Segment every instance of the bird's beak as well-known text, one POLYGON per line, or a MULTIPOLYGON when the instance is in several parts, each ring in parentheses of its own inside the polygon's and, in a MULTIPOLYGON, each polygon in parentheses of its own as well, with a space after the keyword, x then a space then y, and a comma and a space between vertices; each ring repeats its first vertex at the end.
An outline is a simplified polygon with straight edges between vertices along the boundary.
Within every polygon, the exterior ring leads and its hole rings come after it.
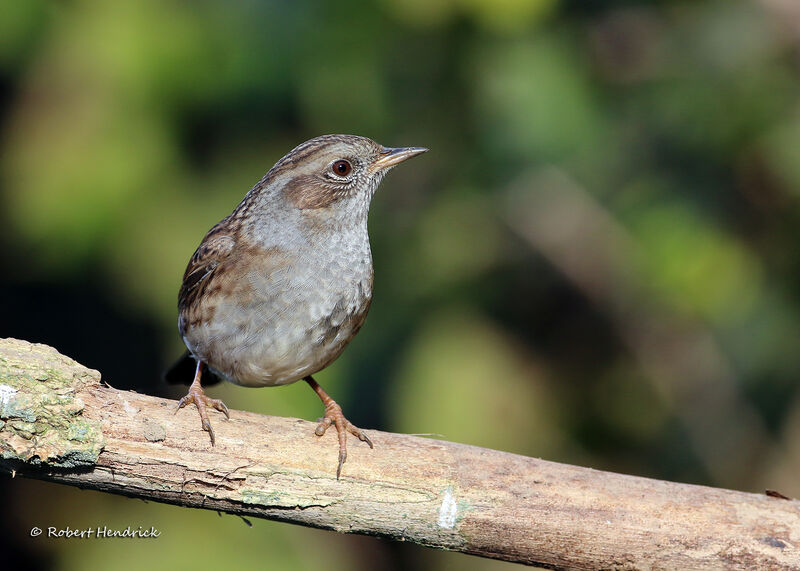
POLYGON ((370 169, 374 172, 388 169, 410 158, 428 151, 428 148, 418 147, 409 147, 387 148, 384 147, 377 158, 372 164, 370 169))

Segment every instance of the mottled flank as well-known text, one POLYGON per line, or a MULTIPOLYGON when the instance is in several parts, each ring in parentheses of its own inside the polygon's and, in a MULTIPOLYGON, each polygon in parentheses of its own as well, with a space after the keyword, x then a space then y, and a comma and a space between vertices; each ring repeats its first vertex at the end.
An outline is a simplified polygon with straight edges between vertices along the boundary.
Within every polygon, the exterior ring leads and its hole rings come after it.
POLYGON ((100 373, 84 367, 47 346, 11 339, 1 339, 0 344, 0 438, 2 445, 0 459, 37 465, 45 464, 49 467, 75 468, 93 466, 104 446, 104 441, 100 423, 83 417, 84 403, 75 395, 86 387, 99 385, 100 373))

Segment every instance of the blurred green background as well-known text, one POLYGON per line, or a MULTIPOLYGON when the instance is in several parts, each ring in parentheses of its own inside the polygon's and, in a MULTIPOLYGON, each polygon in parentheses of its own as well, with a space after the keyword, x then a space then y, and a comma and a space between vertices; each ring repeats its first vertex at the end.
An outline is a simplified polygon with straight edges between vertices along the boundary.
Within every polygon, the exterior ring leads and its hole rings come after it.
MULTIPOLYGON (((109 384, 177 398, 184 390, 164 385, 159 374, 183 349, 177 331, 176 296, 185 264, 207 229, 230 211, 277 159, 305 139, 331 131, 367 135, 386 145, 422 145, 432 151, 392 173, 374 199, 370 223, 376 271, 375 298, 365 327, 341 358, 317 378, 359 427, 423 434, 601 469, 758 492, 770 487, 800 497, 800 249, 800 9, 793 1, 602 1, 558 0, 204 1, 1 0, 0 22, 0 334, 49 344, 102 373, 109 384)), ((493 569, 509 565, 405 545, 260 521, 248 527, 240 519, 6 477, 0 484, 2 540, 33 569, 234 567, 357 569, 493 569), (27 535, 31 526, 155 526, 163 533, 158 540, 32 540, 27 535)), ((235 408, 314 420, 323 409, 309 387, 299 384, 265 391, 218 385, 208 392, 235 408)), ((351 443, 351 463, 365 451, 351 443)))

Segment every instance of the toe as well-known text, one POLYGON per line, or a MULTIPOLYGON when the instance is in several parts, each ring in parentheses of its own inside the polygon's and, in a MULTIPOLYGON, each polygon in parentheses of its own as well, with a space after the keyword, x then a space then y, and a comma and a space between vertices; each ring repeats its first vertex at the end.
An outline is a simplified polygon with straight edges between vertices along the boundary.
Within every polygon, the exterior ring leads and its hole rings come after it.
POLYGON ((230 416, 228 408, 221 400, 215 399, 209 399, 209 404, 216 410, 225 414, 226 418, 230 420, 230 416))
POLYGON ((336 476, 337 480, 340 479, 341 472, 347 457, 347 453, 346 448, 340 448, 338 464, 336 476))
POLYGON ((174 411, 174 413, 176 413, 183 408, 192 401, 190 395, 186 395, 180 399, 174 411))
POLYGON ((326 432, 333 422, 333 420, 326 416, 318 425, 315 430, 315 434, 318 436, 323 436, 326 432))
POLYGON ((215 434, 213 429, 209 421, 206 420, 203 424, 203 429, 208 432, 210 437, 212 447, 213 446, 215 446, 215 434))
POLYGON ((374 446, 371 440, 367 435, 367 434, 360 430, 361 429, 356 429, 355 436, 357 436, 358 437, 360 441, 367 443, 371 449, 374 449, 374 446))
POLYGON ((371 447, 369 448, 374 448, 373 443, 364 431, 360 429, 348 421, 344 421, 346 422, 346 428, 348 432, 355 436, 361 441, 366 443, 371 447))

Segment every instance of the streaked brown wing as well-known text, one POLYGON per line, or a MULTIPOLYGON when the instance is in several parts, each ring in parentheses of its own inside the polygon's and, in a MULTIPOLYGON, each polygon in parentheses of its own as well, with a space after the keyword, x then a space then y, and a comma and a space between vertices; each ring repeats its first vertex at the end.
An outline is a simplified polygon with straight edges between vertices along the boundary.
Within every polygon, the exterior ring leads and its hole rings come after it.
POLYGON ((178 306, 181 319, 181 334, 183 334, 186 313, 196 304, 198 299, 208 287, 209 283, 213 280, 215 272, 220 265, 231 253, 236 243, 236 239, 226 233, 218 224, 208 233, 190 260, 184 275, 178 298, 178 306))

